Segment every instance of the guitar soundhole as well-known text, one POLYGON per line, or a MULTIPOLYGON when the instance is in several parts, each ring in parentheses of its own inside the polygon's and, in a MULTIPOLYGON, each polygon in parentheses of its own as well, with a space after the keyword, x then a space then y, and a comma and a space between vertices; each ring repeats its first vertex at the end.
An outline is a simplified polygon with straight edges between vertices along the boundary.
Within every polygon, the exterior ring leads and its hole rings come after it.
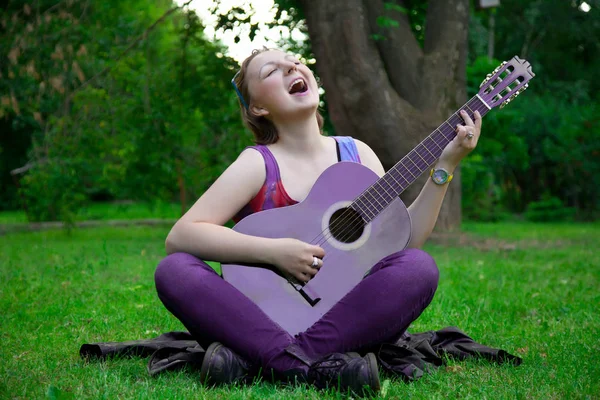
POLYGON ((359 239, 363 233, 365 225, 363 220, 359 213, 350 208, 343 208, 334 212, 329 221, 329 229, 333 237, 340 242, 345 243, 352 243, 359 239))

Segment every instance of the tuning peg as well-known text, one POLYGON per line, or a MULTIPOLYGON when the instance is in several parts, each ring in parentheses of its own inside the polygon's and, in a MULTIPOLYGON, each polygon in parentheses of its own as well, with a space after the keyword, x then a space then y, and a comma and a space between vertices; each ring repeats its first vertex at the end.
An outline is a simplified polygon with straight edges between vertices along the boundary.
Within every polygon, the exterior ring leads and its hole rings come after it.
POLYGON ((486 78, 481 82, 480 87, 481 87, 487 83, 490 79, 492 75, 493 74, 487 74, 486 78))

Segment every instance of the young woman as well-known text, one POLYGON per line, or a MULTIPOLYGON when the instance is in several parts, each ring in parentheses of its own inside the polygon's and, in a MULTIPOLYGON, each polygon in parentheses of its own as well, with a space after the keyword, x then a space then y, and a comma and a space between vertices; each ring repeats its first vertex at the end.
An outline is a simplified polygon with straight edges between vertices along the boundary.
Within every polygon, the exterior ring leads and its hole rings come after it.
MULTIPOLYGON (((323 248, 289 238, 271 239, 241 234, 223 226, 232 218, 235 222, 253 212, 294 204, 304 199, 321 173, 337 161, 360 162, 381 176, 385 172, 377 156, 364 142, 347 137, 329 137, 322 134, 323 119, 317 110, 319 102, 318 85, 310 69, 293 56, 281 51, 266 49, 254 52, 243 63, 234 84, 239 97, 243 119, 254 134, 257 145, 244 150, 192 207, 173 227, 166 240, 167 257, 159 264, 155 276, 158 295, 168 310, 174 314, 207 350, 201 372, 202 381, 224 383, 248 379, 262 371, 263 375, 305 381, 320 387, 332 385, 361 394, 364 388, 374 392, 380 388, 376 357, 364 350, 401 335, 431 302, 438 284, 438 270, 432 258, 420 248, 433 230, 448 183, 429 179, 418 197, 408 209, 412 222, 412 235, 408 248, 382 259, 359 284, 308 330, 292 337, 271 320, 252 302, 222 278, 203 261, 268 263, 276 267, 284 274, 306 282, 318 273, 325 253, 323 248)), ((462 158, 475 147, 480 134, 481 116, 476 112, 474 121, 463 113, 465 126, 457 126, 457 136, 444 150, 435 167, 451 174, 462 158)))

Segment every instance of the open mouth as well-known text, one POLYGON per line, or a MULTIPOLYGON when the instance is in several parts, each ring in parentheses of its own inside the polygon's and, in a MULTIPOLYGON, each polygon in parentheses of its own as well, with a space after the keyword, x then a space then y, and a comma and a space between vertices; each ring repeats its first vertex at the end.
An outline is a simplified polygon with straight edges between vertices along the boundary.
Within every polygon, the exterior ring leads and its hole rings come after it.
POLYGON ((288 90, 289 94, 302 93, 307 92, 308 88, 304 80, 300 78, 298 78, 291 83, 288 90))

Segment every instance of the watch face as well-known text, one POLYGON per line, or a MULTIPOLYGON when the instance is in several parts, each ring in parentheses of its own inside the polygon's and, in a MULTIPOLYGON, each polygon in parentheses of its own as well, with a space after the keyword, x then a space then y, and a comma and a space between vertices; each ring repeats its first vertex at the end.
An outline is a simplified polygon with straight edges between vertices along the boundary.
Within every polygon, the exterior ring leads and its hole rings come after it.
POLYGON ((441 169, 438 169, 433 172, 432 177, 433 181, 438 184, 442 184, 446 182, 448 178, 448 174, 445 170, 441 169))

